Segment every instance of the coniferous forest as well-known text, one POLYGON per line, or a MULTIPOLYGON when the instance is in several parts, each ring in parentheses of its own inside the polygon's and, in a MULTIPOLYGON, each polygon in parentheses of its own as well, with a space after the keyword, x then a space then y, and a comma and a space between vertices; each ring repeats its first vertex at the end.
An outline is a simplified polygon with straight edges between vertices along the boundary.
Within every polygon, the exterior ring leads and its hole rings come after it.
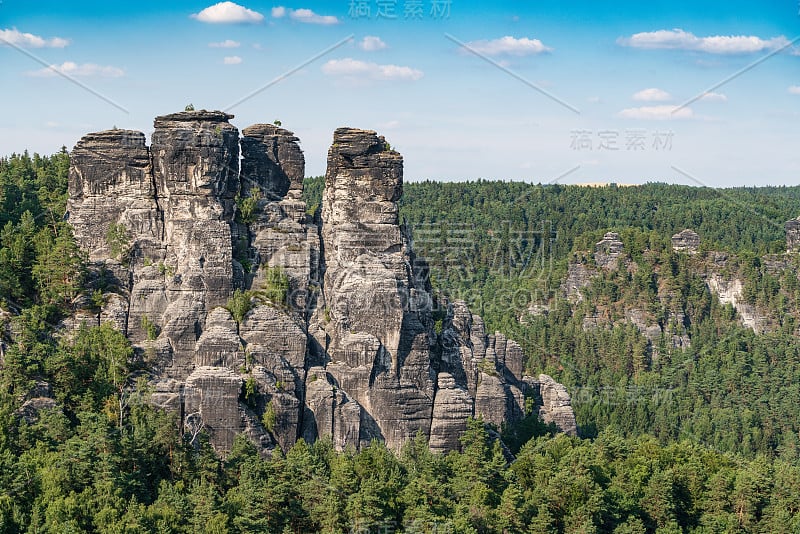
MULTIPOLYGON (((85 260, 64 220, 69 156, 65 150, 52 156, 14 155, 0 160, 0 532, 159 532, 445 532, 800 533, 800 288, 798 255, 786 254, 784 222, 800 215, 800 187, 713 189, 661 184, 596 188, 489 181, 406 183, 400 211, 412 231, 417 255, 428 260, 437 304, 463 299, 486 320, 488 331, 500 331, 523 345, 528 374, 547 373, 567 387, 582 435, 568 438, 532 415, 514 427, 493 429, 471 420, 458 452, 431 454, 422 434, 396 454, 378 441, 361 450, 336 451, 330 441, 299 442, 286 453, 265 458, 241 435, 226 458, 216 455, 206 440, 183 435, 176 415, 155 409, 149 401, 147 362, 136 358, 128 339, 108 325, 82 328, 73 336, 59 335, 58 327, 78 297, 91 305, 96 295, 84 288, 85 260), (594 259, 596 243, 613 230, 624 244, 619 269, 605 270, 594 259), (738 306, 720 301, 706 283, 710 277, 742 284, 738 306), (674 252, 670 237, 685 228, 696 230, 702 240, 696 255, 674 252), (565 289, 565 281, 577 272, 587 274, 579 296, 565 289), (32 397, 51 399, 30 416, 22 407, 32 397)), ((319 209, 323 179, 307 179, 304 195, 312 213, 319 209)))

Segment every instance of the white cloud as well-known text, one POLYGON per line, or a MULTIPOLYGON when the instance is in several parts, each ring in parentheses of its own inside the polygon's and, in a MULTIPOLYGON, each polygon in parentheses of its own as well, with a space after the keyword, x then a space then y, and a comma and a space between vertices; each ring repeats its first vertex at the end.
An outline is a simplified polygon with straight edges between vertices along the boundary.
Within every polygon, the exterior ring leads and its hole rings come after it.
POLYGON ((726 102, 728 99, 725 94, 712 92, 707 92, 702 95, 699 100, 707 101, 726 102))
POLYGON ((237 48, 241 46, 241 42, 234 41, 229 39, 221 42, 215 42, 209 43, 208 47, 215 48, 237 48))
POLYGON ((646 49, 673 49, 697 51, 715 54, 729 54, 752 53, 777 49, 790 43, 784 36, 775 37, 770 39, 763 39, 756 36, 714 36, 700 37, 680 29, 636 33, 628 38, 619 38, 617 41, 620 45, 646 49))
POLYGON ((112 78, 124 76, 124 71, 119 68, 111 66, 103 66, 91 63, 79 64, 69 61, 59 65, 51 65, 50 67, 28 72, 28 75, 36 77, 55 77, 60 73, 68 76, 79 77, 91 77, 95 76, 112 78))
POLYGON ((800 95, 800 86, 795 85, 788 87, 788 91, 790 94, 799 95, 800 95))
POLYGON ((466 43, 468 47, 480 53, 491 56, 500 55, 504 55, 523 56, 537 54, 554 50, 544 45, 539 39, 530 39, 526 37, 518 38, 507 36, 493 40, 479 40, 466 43))
POLYGON ((192 14, 191 17, 201 22, 208 23, 261 23, 265 17, 262 14, 230 1, 225 1, 213 5, 204 9, 196 14, 192 14))
POLYGON ((596 104, 602 102, 601 98, 598 96, 590 96, 592 97, 588 97, 587 100, 590 103, 596 104))
POLYGON ((387 44, 378 37, 376 36, 365 36, 358 46, 365 51, 376 51, 381 50, 387 48, 387 44))
POLYGON ((667 92, 657 88, 648 88, 638 92, 633 95, 633 99, 638 101, 653 102, 659 102, 668 101, 673 97, 667 92))
POLYGON ((241 57, 237 56, 226 56, 222 62, 226 65, 235 65, 240 64, 244 61, 241 57))
POLYGON ((288 15, 292 20, 303 23, 326 25, 333 25, 341 23, 337 17, 330 15, 320 15, 309 9, 291 9, 281 6, 271 8, 271 16, 276 19, 283 18, 288 15))
POLYGON ((327 15, 329 16, 319 15, 309 9, 297 9, 295 10, 289 10, 289 17, 293 20, 303 23, 326 25, 334 25, 339 23, 338 17, 327 15))
POLYGON ((635 108, 628 108, 623 110, 618 113, 619 117, 632 119, 653 120, 686 119, 694 118, 693 111, 687 107, 678 108, 677 106, 665 105, 647 106, 635 108))
POLYGON ((322 66, 322 70, 325 74, 336 76, 363 77, 378 80, 411 80, 415 81, 420 79, 425 75, 422 71, 405 66, 389 65, 384 65, 356 60, 349 58, 330 60, 322 66))
POLYGON ((50 47, 51 48, 64 48, 69 44, 69 40, 58 37, 48 39, 29 33, 25 33, 21 32, 15 28, 0 30, 0 45, 14 45, 23 47, 40 48, 50 47))

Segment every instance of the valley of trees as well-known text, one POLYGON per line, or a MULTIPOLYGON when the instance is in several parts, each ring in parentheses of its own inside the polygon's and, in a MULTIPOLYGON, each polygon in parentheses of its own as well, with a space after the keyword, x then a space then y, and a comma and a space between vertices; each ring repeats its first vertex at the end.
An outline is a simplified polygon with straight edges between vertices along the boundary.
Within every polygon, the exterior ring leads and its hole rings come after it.
MULTIPOLYGON (((482 181, 456 184, 406 183, 401 212, 414 231, 416 254, 429 260, 437 303, 462 298, 487 321, 488 329, 501 331, 523 344, 529 373, 547 372, 570 389, 582 437, 566 437, 530 418, 514 429, 501 429, 517 458, 510 462, 481 421, 471 421, 459 452, 432 455, 421 435, 396 455, 377 442, 364 450, 336 452, 329 441, 296 444, 289 452, 265 459, 241 436, 225 459, 218 457, 203 438, 193 442, 181 432, 175 415, 154 409, 148 401, 147 363, 137 358, 126 338, 109 326, 82 328, 69 339, 52 334, 77 297, 91 307, 93 294, 83 288, 84 262, 64 218, 69 157, 65 150, 50 157, 14 155, 0 162, 0 532, 159 532, 433 532, 800 533, 800 369, 798 260, 792 256, 786 269, 776 271, 763 257, 785 251, 783 222, 800 214, 800 188, 752 188, 717 190, 658 184, 629 188, 590 188, 482 181), (609 229, 621 234, 628 268, 597 273, 578 304, 567 300, 560 288, 570 262, 583 262, 593 270, 593 246, 609 229), (741 324, 732 306, 720 304, 707 289, 702 276, 712 262, 710 250, 726 253, 725 274, 742 279, 744 299, 769 319, 769 333, 757 334, 741 324), (701 251, 696 257, 672 253, 670 235, 688 226, 701 234, 701 251), (651 344, 626 316, 633 308, 664 327, 665 334, 651 344), (54 399, 33 417, 20 411, 24 402, 46 388, 54 399), (674 347, 668 331, 686 334, 691 346, 674 347), (597 328, 585 328, 586 319, 600 321, 597 328), (531 312, 534 306, 546 306, 546 313, 531 312)), ((311 212, 321 201, 322 178, 308 179, 305 194, 311 212)))

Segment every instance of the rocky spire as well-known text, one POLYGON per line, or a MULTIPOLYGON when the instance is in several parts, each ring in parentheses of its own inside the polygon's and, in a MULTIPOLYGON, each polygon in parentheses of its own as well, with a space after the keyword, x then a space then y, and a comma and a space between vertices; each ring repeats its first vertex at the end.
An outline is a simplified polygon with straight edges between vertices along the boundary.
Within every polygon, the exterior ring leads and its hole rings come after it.
POLYGON ((324 308, 317 310, 314 321, 328 363, 326 367, 331 383, 337 383, 361 409, 359 440, 365 442, 375 438, 384 439, 390 447, 398 448, 420 430, 429 434, 436 373, 431 366, 432 322, 430 312, 430 298, 424 288, 416 287, 411 260, 399 226, 397 201, 402 193, 402 157, 373 131, 341 128, 336 130, 329 154, 322 214, 322 234, 325 264, 324 285, 324 308))
POLYGON ((242 164, 242 177, 244 189, 248 191, 256 187, 267 197, 273 200, 281 200, 292 190, 298 199, 302 190, 305 173, 305 159, 299 144, 299 140, 292 132, 271 124, 256 124, 244 129, 241 142, 243 159, 242 164))

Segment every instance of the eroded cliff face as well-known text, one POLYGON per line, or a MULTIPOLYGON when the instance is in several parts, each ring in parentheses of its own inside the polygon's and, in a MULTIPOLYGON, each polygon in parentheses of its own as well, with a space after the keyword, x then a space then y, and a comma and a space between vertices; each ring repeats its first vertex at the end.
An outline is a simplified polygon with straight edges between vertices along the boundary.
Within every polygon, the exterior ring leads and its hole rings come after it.
POLYGON ((461 302, 433 303, 425 262, 414 256, 410 234, 399 223, 397 202, 402 194, 403 158, 373 131, 338 128, 330 150, 321 218, 313 219, 301 198, 305 159, 293 132, 264 123, 245 128, 241 137, 224 112, 195 111, 157 117, 149 149, 141 132, 115 130, 86 135, 72 151, 68 216, 79 244, 89 255, 95 286, 104 292, 104 308, 94 316, 82 310, 71 321, 110 322, 132 339, 138 355, 154 366, 154 402, 180 413, 187 434, 207 433, 217 450, 228 451, 236 435, 243 432, 265 452, 277 448, 287 450, 300 436, 310 441, 329 435, 337 448, 361 446, 376 438, 396 449, 420 432, 429 437, 433 451, 457 449, 468 417, 478 416, 498 426, 525 417, 526 395, 539 399, 541 415, 577 432, 565 390, 545 397, 539 380, 524 376, 521 346, 498 333, 487 335, 482 319, 461 302), (437 304, 447 310, 441 334, 435 333, 432 312, 437 304), (282 291, 275 295, 276 276, 282 291))

